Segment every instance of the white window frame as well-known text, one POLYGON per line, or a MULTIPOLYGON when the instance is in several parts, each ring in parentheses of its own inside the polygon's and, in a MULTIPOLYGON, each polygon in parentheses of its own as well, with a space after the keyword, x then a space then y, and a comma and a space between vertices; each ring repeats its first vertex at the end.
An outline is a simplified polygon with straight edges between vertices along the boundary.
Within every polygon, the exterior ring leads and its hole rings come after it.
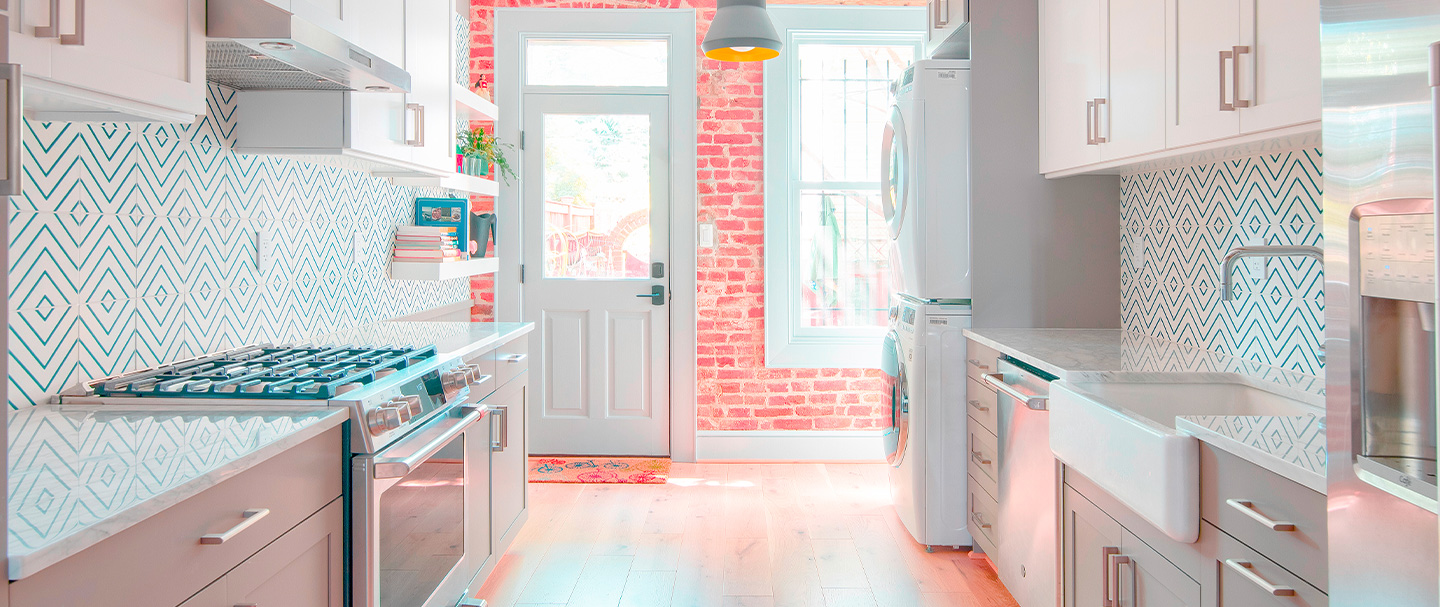
POLYGON ((924 58, 925 9, 921 7, 769 6, 769 14, 785 45, 779 58, 765 63, 764 78, 765 263, 765 319, 766 367, 815 368, 878 368, 885 327, 806 327, 801 324, 801 297, 795 288, 800 244, 798 197, 799 176, 798 55, 792 52, 797 43, 823 43, 848 44, 914 42, 916 61, 924 58))

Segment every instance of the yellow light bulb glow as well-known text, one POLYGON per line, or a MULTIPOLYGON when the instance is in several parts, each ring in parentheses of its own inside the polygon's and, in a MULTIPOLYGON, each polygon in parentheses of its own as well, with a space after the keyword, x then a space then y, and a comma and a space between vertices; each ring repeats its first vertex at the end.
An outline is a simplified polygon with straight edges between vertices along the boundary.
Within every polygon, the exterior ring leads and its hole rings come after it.
POLYGON ((705 57, 712 59, 727 62, 737 62, 760 61, 771 59, 779 55, 779 50, 757 47, 720 47, 706 52, 705 57))

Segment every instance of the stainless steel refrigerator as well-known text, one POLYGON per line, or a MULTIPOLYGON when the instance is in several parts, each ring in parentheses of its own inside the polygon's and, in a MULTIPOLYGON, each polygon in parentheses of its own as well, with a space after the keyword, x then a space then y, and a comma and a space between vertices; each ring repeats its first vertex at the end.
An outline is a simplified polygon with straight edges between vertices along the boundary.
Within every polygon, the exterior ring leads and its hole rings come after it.
POLYGON ((1436 262, 1435 253, 1436 131, 1435 70, 1440 70, 1435 43, 1440 42, 1440 0, 1322 0, 1324 213, 1326 262, 1326 347, 1330 606, 1335 607, 1433 607, 1440 603, 1440 548, 1436 511, 1436 262))

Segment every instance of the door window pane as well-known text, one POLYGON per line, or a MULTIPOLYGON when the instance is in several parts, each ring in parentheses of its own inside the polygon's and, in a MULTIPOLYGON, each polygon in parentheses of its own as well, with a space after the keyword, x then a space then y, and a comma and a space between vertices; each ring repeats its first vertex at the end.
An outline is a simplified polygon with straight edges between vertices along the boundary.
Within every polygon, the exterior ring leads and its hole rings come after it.
POLYGON ((602 115, 545 114, 543 120, 545 218, 544 237, 546 278, 599 279, 648 279, 651 259, 650 215, 651 199, 651 128, 649 115, 612 114, 602 115))
POLYGON ((883 326, 887 320, 888 305, 889 265, 885 252, 889 242, 888 229, 881 212, 878 191, 840 191, 802 190, 800 194, 800 246, 798 267, 801 327, 883 326))
POLYGON ((880 181, 879 162, 880 139, 892 104, 889 86, 913 59, 914 45, 875 45, 799 44, 796 51, 799 65, 799 125, 800 180, 807 182, 836 181, 880 181))
POLYGON ((530 85, 557 86, 644 86, 663 87, 668 85, 668 42, 663 39, 533 39, 526 42, 526 83, 530 85))

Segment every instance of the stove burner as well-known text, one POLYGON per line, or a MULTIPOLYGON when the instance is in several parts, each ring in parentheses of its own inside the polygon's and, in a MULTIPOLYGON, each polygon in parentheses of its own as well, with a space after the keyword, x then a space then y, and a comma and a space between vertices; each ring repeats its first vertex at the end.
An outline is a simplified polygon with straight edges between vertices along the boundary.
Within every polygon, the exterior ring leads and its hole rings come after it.
POLYGON ((330 348, 276 347, 267 345, 241 349, 115 377, 93 386, 97 396, 263 398, 327 400, 341 394, 355 390, 413 364, 437 357, 436 348, 373 348, 353 346, 330 348))

